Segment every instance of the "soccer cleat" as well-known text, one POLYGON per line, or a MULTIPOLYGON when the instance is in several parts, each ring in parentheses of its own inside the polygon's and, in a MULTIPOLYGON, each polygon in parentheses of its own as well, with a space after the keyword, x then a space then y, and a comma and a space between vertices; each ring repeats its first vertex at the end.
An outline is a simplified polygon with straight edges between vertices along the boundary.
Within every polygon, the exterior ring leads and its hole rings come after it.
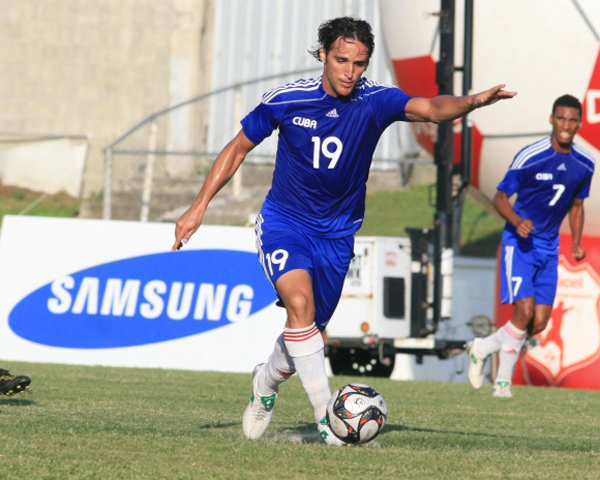
POLYGON ((323 440, 327 445, 338 446, 343 446, 348 445, 336 437, 332 432, 329 426, 326 415, 319 423, 317 426, 320 435, 323 440))
POLYGON ((21 393, 28 389, 31 382, 30 378, 26 376, 14 376, 9 373, 9 371, 0 368, 0 395, 13 395, 17 393, 21 393))
POLYGON ((468 378, 473 388, 478 389, 482 386, 484 379, 484 368, 487 357, 482 357, 478 355, 475 347, 480 340, 480 338, 475 338, 472 343, 468 351, 469 361, 470 362, 468 370, 468 378))
POLYGON ((494 397, 507 398, 512 398, 513 396, 511 389, 511 383, 508 381, 498 381, 494 383, 493 395, 494 397))
POLYGON ((243 415, 243 430, 244 434, 248 439, 255 440, 261 438, 267 429, 271 421, 273 413, 275 400, 277 396, 276 392, 267 396, 261 396, 258 392, 258 374, 265 364, 261 363, 256 366, 253 371, 253 382, 252 395, 249 403, 243 415))

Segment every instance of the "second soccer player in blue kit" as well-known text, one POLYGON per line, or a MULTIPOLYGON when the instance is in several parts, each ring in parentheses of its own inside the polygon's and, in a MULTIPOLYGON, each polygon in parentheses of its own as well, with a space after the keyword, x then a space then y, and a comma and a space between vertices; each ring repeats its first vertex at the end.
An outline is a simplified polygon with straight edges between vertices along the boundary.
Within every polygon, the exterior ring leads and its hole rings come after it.
POLYGON ((217 157, 197 198, 176 223, 174 250, 181 248, 198 229, 210 200, 235 173, 248 153, 275 130, 279 132, 275 166, 271 188, 256 221, 256 242, 260 261, 279 298, 279 304, 286 309, 287 317, 283 333, 276 340, 274 349, 267 362, 254 367, 251 399, 242 420, 244 435, 250 439, 262 438, 271 420, 279 385, 297 372, 312 405, 317 428, 325 443, 339 446, 342 442, 332 435, 325 419, 326 405, 331 395, 325 364, 323 333, 339 301, 345 276, 353 256, 354 236, 361 226, 365 208, 366 185, 373 154, 381 134, 395 121, 417 121, 438 122, 451 121, 476 109, 515 96, 500 85, 478 94, 466 96, 411 97, 397 87, 378 84, 363 77, 374 49, 373 35, 368 22, 347 17, 340 17, 323 23, 318 30, 318 45, 312 53, 323 65, 323 75, 317 78, 297 81, 274 89, 264 95, 262 101, 242 122, 242 129, 217 157))
POLYGON ((494 384, 493 396, 512 398, 511 382, 515 365, 528 335, 534 336, 544 330, 550 318, 558 281, 559 227, 568 213, 572 237, 571 252, 577 262, 587 255, 581 244, 584 221, 584 199, 588 197, 595 164, 594 158, 588 151, 572 142, 581 124, 582 107, 579 101, 571 95, 563 95, 554 102, 550 119, 552 135, 524 148, 517 154, 503 180, 499 185, 494 200, 495 207, 507 222, 503 233, 500 259, 501 303, 514 305, 513 316, 505 325, 488 337, 475 339, 469 351, 470 364, 468 376, 473 387, 477 389, 483 384, 485 360, 491 353, 500 352, 500 364, 494 384), (517 198, 513 208, 508 199, 515 194, 517 198))

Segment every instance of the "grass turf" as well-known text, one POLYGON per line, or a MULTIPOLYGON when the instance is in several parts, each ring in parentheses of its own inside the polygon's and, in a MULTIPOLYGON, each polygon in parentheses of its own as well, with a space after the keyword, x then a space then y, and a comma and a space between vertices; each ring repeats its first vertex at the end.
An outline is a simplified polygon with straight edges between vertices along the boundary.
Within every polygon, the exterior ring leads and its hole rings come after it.
MULTIPOLYGON (((420 228, 432 228, 435 208, 431 204, 434 200, 434 189, 429 185, 412 187, 397 191, 380 191, 367 196, 365 221, 358 235, 407 236, 405 229, 409 227, 420 228)), ((18 214, 25 211, 25 215, 67 217, 75 217, 78 213, 79 201, 64 193, 48 195, 21 188, 0 185, 0 224, 4 214, 18 214)), ((465 202, 461 227, 461 255, 481 257, 494 257, 499 243, 504 222, 485 210, 468 196, 465 202)))
POLYGON ((48 364, 0 362, 2 368, 32 377, 31 391, 16 397, 0 397, 0 477, 5 478, 262 478, 477 478, 598 478, 600 455, 600 392, 532 387, 514 387, 515 399, 492 399, 490 384, 475 392, 465 383, 399 382, 387 379, 334 377, 330 380, 332 389, 356 379, 380 390, 389 407, 388 423, 379 437, 363 447, 334 448, 322 444, 317 435, 311 408, 296 376, 281 387, 273 421, 264 439, 249 442, 242 437, 241 416, 249 398, 250 374, 71 366, 48 364))

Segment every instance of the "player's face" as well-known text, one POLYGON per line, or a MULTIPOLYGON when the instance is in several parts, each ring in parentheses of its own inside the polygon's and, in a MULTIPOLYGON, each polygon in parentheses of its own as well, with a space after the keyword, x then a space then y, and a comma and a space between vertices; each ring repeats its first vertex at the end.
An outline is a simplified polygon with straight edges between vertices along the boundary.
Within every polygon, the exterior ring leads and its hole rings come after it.
POLYGON ((321 51, 320 58, 324 64, 323 79, 323 86, 326 92, 335 97, 345 97, 351 94, 356 84, 368 66, 368 49, 364 44, 356 40, 346 40, 340 37, 335 42, 329 52, 321 51))
POLYGON ((552 125, 552 144, 555 150, 560 151, 570 151, 574 136, 581 125, 581 118, 578 109, 570 107, 558 106, 550 117, 550 122, 552 125))

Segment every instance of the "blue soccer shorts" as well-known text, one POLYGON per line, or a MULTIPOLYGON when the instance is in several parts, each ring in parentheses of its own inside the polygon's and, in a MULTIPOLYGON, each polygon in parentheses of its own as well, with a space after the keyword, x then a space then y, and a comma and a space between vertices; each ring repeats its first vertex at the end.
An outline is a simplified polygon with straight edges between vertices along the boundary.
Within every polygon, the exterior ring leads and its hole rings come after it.
MULTIPOLYGON (((290 270, 301 269, 309 271, 312 282, 315 306, 315 322, 320 331, 324 331, 335 310, 340 299, 345 278, 351 261, 354 256, 354 235, 333 239, 318 238, 308 234, 288 220, 276 214, 264 211, 257 216, 255 225, 256 243, 260 261, 267 276, 274 288, 279 278, 290 270)), ((280 299, 277 305, 284 306, 280 299)))
POLYGON ((500 299, 503 304, 511 304, 525 298, 534 298, 536 305, 553 305, 557 288, 558 274, 558 254, 546 252, 530 247, 502 245, 500 262, 501 268, 500 274, 501 284, 500 299))

